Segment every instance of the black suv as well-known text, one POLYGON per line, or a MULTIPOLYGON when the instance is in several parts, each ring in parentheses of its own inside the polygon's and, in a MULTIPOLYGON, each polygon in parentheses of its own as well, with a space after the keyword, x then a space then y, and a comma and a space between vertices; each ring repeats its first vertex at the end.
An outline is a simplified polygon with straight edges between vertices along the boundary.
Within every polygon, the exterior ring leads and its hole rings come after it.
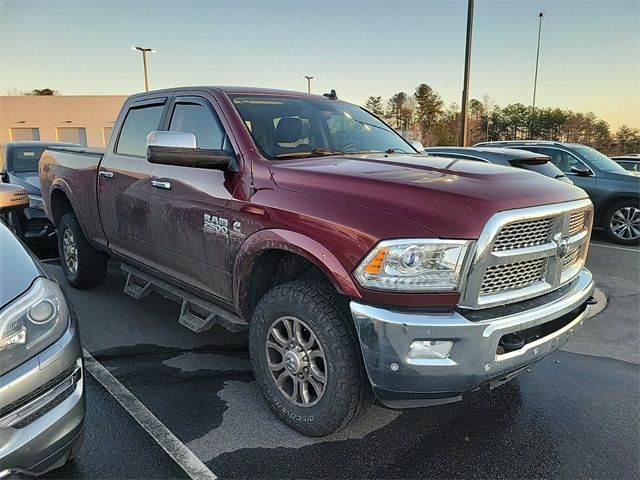
POLYGON ((601 226, 612 240, 620 244, 632 245, 640 243, 640 175, 625 169, 605 155, 586 145, 548 141, 508 141, 480 143, 474 146, 489 146, 513 148, 531 151, 552 157, 550 161, 569 177, 575 185, 585 190, 593 202, 595 209, 594 226, 601 226))

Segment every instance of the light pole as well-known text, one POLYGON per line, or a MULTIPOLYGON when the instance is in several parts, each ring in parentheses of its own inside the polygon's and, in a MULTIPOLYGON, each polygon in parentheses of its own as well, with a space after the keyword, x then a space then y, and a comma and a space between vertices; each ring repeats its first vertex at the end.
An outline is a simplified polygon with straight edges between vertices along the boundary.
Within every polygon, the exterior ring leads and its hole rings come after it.
POLYGON ((312 79, 316 79, 317 78, 313 76, 309 76, 305 75, 301 78, 305 78, 307 81, 308 93, 311 93, 311 81, 312 79))
POLYGON ((132 46, 130 50, 136 50, 142 52, 143 59, 144 77, 145 87, 145 91, 149 91, 148 79, 147 58, 146 56, 147 52, 157 53, 157 50, 151 48, 147 48, 136 46, 132 46))
POLYGON ((539 20, 539 26, 537 44, 536 62, 535 66, 534 83, 533 92, 532 107, 529 136, 532 136, 534 123, 536 99, 537 81, 539 60, 541 33, 542 20, 544 16, 544 11, 540 11, 538 14, 539 20))
POLYGON ((464 80, 462 96, 461 126, 460 139, 460 145, 465 148, 467 144, 468 105, 468 96, 471 58, 472 36, 474 5, 474 0, 468 0, 467 24, 466 37, 465 59, 464 80))

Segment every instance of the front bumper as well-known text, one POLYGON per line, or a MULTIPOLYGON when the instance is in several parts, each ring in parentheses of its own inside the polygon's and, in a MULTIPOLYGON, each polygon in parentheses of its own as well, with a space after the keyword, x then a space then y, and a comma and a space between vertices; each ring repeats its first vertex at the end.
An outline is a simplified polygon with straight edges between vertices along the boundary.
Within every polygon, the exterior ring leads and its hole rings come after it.
POLYGON ((50 221, 43 209, 29 207, 18 213, 21 229, 20 235, 21 239, 30 245, 38 247, 53 246, 57 245, 57 239, 55 227, 50 221))
POLYGON ((446 403, 460 400, 463 395, 484 385, 497 386, 560 347, 588 315, 590 299, 594 286, 592 274, 584 267, 574 280, 560 289, 532 300, 480 311, 435 313, 400 312, 351 302, 351 310, 355 323, 368 376, 379 400, 391 408, 403 408, 446 403), (409 358, 409 348, 412 342, 426 340, 453 341, 452 349, 446 358, 409 358), (505 335, 526 330, 540 326, 543 334, 516 350, 499 354, 499 341, 505 335))
POLYGON ((81 349, 76 325, 73 318, 66 332, 57 342, 33 358, 0 377, 0 473, 0 478, 15 473, 41 474, 64 464, 82 439, 85 411, 84 369, 81 349))

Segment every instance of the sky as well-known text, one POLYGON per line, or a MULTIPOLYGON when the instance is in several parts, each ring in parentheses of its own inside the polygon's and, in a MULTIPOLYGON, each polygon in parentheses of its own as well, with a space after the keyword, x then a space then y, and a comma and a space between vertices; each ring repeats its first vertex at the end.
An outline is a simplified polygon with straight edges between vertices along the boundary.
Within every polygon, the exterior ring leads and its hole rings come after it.
MULTIPOLYGON (((362 105, 370 94, 387 98, 400 91, 411 93, 420 82, 430 84, 446 102, 460 104, 463 75, 467 0, 326 1, 300 0, 226 1, 0 0, 0 94, 49 87, 65 95, 130 94, 144 89, 141 53, 129 50, 133 44, 157 49, 149 58, 149 79, 151 89, 189 85, 242 85, 307 90, 303 75, 313 75, 312 90, 319 94, 335 88, 340 98, 362 105)), ((501 106, 516 102, 531 105, 538 26, 538 12, 544 10, 536 105, 592 111, 616 128, 624 124, 640 129, 640 0, 476 0, 470 85, 472 99, 488 94, 501 106)))

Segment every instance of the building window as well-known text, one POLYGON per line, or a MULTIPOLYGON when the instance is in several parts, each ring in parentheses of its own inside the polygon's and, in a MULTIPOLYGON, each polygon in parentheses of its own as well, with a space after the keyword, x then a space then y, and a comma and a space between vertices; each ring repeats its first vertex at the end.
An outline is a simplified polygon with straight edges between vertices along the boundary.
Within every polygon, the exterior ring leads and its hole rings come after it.
POLYGON ((109 143, 113 128, 114 127, 103 127, 103 134, 104 146, 107 147, 109 143))
POLYGON ((10 128, 11 138, 12 141, 40 141, 40 135, 39 128, 10 128))
POLYGON ((57 127, 57 137, 58 141, 63 142, 79 143, 86 146, 87 142, 86 129, 83 127, 57 127))

